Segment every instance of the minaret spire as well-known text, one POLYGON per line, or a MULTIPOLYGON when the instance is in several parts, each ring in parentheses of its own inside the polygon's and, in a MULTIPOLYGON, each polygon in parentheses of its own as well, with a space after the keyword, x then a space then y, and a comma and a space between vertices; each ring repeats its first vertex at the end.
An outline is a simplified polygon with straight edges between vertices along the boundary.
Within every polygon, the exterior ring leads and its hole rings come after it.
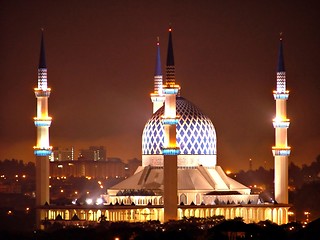
POLYGON ((272 148, 274 157, 275 165, 274 167, 275 171, 274 187, 275 201, 278 203, 288 204, 288 158, 290 154, 291 149, 287 143, 287 131, 290 125, 290 121, 287 117, 286 108, 286 103, 289 96, 289 92, 286 88, 286 75, 284 63, 283 48, 283 43, 282 34, 280 34, 280 40, 278 60, 277 73, 277 80, 276 89, 273 93, 276 104, 276 116, 273 121, 273 125, 275 129, 275 146, 272 148))
POLYGON ((163 119, 164 131, 164 145, 162 151, 163 156, 164 154, 164 221, 175 220, 177 219, 177 182, 178 178, 177 173, 177 155, 180 154, 180 149, 177 144, 176 133, 176 126, 180 117, 176 115, 176 96, 181 86, 175 84, 175 70, 173 54, 172 35, 172 29, 170 25, 169 32, 168 53, 167 57, 166 72, 166 82, 163 87, 163 91, 165 95, 165 102, 163 119))
POLYGON ((283 44, 282 33, 280 33, 280 41, 279 50, 278 61, 278 65, 277 72, 285 72, 284 58, 283 55, 283 44))
MULTIPOLYGON (((41 37, 40 56, 39 60, 38 73, 38 89, 45 90, 47 89, 47 72, 46 59, 44 41, 44 31, 42 28, 41 37)), ((48 92, 48 95, 49 93, 48 98, 50 94, 50 89, 48 92)))
POLYGON ((41 29, 42 33, 41 31, 41 45, 40 52, 39 65, 38 67, 39 69, 43 68, 47 68, 46 65, 45 47, 44 44, 44 29, 41 29))
POLYGON ((160 48, 160 44, 159 37, 157 38, 156 49, 157 47, 156 56, 156 63, 154 77, 154 92, 150 94, 151 99, 153 103, 153 113, 155 113, 158 109, 162 107, 165 100, 165 98, 163 92, 163 80, 161 66, 160 48))
POLYGON ((159 37, 157 37, 157 41, 156 44, 157 48, 156 55, 156 61, 155 74, 153 75, 158 76, 162 76, 161 62, 160 51, 160 41, 159 37))
POLYGON ((169 37, 167 54, 166 71, 166 84, 169 85, 174 85, 175 83, 175 71, 174 56, 173 51, 172 34, 172 28, 170 24, 169 31, 169 37))
POLYGON ((283 42, 282 33, 280 33, 280 40, 278 58, 277 75, 277 87, 276 85, 277 92, 286 92, 286 75, 284 62, 283 49, 283 42))
MULTIPOLYGON (((41 38, 40 57, 38 71, 38 81, 37 86, 34 90, 37 101, 37 114, 34 119, 34 123, 37 129, 37 139, 36 146, 34 146, 34 153, 36 157, 36 206, 39 207, 49 203, 49 157, 52 151, 52 148, 49 144, 49 128, 51 124, 51 117, 48 116, 48 98, 49 98, 51 89, 47 87, 47 71, 45 54, 44 41, 44 35, 42 30, 41 38)), ((40 227, 41 222, 44 218, 43 214, 40 209, 37 209, 37 227, 40 227)))

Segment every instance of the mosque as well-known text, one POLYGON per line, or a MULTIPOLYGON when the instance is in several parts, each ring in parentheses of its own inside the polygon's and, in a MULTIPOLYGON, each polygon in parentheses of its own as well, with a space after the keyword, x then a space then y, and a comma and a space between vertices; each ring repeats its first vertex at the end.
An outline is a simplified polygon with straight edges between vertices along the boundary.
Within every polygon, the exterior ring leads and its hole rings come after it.
POLYGON ((46 72, 44 48, 42 34, 40 61, 38 73, 38 87, 35 91, 38 102, 38 114, 34 121, 38 131, 35 153, 37 160, 37 186, 38 226, 40 227, 44 219, 51 221, 62 220, 65 224, 97 222, 102 215, 109 221, 139 221, 158 220, 162 222, 189 217, 209 217, 222 215, 227 219, 242 217, 245 222, 256 222, 267 219, 279 224, 288 223, 288 184, 287 168, 290 149, 287 145, 287 130, 290 121, 286 118, 286 102, 289 94, 286 87, 282 45, 282 38, 280 42, 279 60, 277 76, 277 89, 274 93, 274 97, 277 103, 276 117, 273 123, 276 133, 276 146, 272 148, 275 159, 275 173, 282 174, 275 179, 275 202, 265 203, 260 200, 258 195, 251 194, 249 188, 229 177, 217 163, 217 140, 214 126, 211 120, 201 110, 188 100, 181 96, 181 88, 175 81, 175 71, 172 35, 172 29, 169 27, 169 36, 166 66, 166 78, 163 84, 159 40, 156 49, 156 65, 154 79, 154 92, 150 95, 153 105, 153 114, 145 125, 142 135, 142 166, 138 167, 134 175, 108 189, 103 197, 105 201, 104 205, 58 206, 50 206, 47 190, 49 186, 44 179, 48 179, 47 170, 48 155, 51 151, 49 144, 49 130, 51 119, 48 115, 47 104, 50 90, 47 86, 47 77, 46 72))
MULTIPOLYGON (((192 103, 181 96, 180 87, 176 99, 176 115, 178 116, 176 128, 176 134, 177 146, 179 146, 179 154, 177 155, 178 203, 184 205, 216 204, 216 202, 227 203, 258 203, 258 195, 250 195, 250 189, 229 177, 225 173, 220 166, 216 165, 217 152, 216 135, 215 129, 211 120, 204 114, 192 103)), ((139 205, 144 203, 150 203, 156 205, 163 204, 164 178, 164 159, 163 150, 165 134, 163 124, 163 118, 165 111, 165 96, 162 89, 163 85, 160 55, 160 45, 157 41, 157 47, 156 68, 154 78, 154 91, 151 95, 151 99, 153 103, 153 114, 146 124, 142 134, 142 166, 137 169, 135 174, 122 182, 108 189, 107 202, 139 205), (145 198, 141 198, 142 193, 146 194, 145 198)), ((167 64, 174 64, 174 60, 171 31, 169 31, 169 36, 168 57, 167 64)))

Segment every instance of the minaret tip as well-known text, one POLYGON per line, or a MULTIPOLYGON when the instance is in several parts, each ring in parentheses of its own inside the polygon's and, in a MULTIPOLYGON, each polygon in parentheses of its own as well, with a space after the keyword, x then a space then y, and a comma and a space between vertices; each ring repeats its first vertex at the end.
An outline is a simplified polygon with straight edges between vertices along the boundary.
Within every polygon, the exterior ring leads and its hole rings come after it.
POLYGON ((160 44, 159 37, 157 37, 157 44, 156 42, 157 48, 156 57, 156 61, 155 76, 162 76, 161 65, 160 50, 160 44))
POLYGON ((40 69, 41 68, 47 68, 46 65, 45 49, 44 44, 44 30, 45 29, 41 28, 41 42, 40 55, 39 64, 38 68, 40 69))
POLYGON ((153 113, 155 113, 159 108, 163 106, 164 99, 163 92, 163 83, 161 66, 160 49, 160 44, 159 37, 157 37, 156 46, 156 61, 154 77, 154 92, 150 94, 151 98, 151 100, 153 103, 153 113))
POLYGON ((172 28, 170 23, 169 28, 169 38, 168 45, 167 60, 167 66, 174 66, 174 58, 173 51, 172 36, 172 28))
POLYGON ((283 34, 284 33, 280 32, 280 43, 279 50, 278 61, 278 65, 277 72, 285 72, 284 58, 283 53, 283 34))

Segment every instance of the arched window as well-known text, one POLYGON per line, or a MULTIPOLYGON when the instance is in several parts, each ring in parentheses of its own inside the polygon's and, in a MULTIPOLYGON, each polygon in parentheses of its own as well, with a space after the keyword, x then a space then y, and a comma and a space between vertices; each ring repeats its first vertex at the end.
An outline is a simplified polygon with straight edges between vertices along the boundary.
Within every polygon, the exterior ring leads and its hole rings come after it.
POLYGON ((93 221, 94 219, 93 211, 91 210, 89 210, 87 219, 85 220, 93 221))
POLYGON ((200 199, 200 195, 199 192, 196 196, 196 205, 200 205, 201 201, 200 199))
POLYGON ((64 219, 66 220, 70 220, 70 217, 69 210, 66 210, 64 216, 65 216, 64 219))
POLYGON ((80 213, 80 220, 86 220, 86 212, 83 210, 81 210, 80 213))
POLYGON ((274 221, 274 222, 278 220, 278 212, 276 208, 275 209, 274 208, 272 212, 273 216, 272 221, 274 221))
POLYGON ((268 207, 265 211, 265 220, 269 220, 272 221, 272 210, 269 208, 268 207))
POLYGON ((180 195, 180 202, 179 200, 180 204, 183 203, 185 205, 187 205, 187 197, 184 193, 180 195))

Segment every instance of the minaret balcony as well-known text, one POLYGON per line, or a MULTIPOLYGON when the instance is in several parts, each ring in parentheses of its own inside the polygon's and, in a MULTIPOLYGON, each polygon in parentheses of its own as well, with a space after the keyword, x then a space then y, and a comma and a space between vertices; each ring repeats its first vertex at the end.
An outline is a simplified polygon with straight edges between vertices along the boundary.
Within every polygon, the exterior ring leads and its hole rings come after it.
POLYGON ((34 121, 34 123, 36 127, 50 127, 52 119, 51 117, 45 118, 36 118, 35 116, 34 121))
POLYGON ((162 121, 164 125, 177 125, 180 118, 180 116, 177 116, 173 118, 162 116, 162 121))
POLYGON ((164 102, 165 100, 165 96, 153 93, 150 94, 152 102, 164 102))
POLYGON ((51 89, 49 88, 44 89, 36 88, 34 89, 35 93, 35 96, 38 97, 49 97, 50 95, 50 93, 51 89))
POLYGON ((52 153, 52 148, 51 146, 49 147, 45 148, 47 147, 40 148, 42 147, 34 147, 34 155, 37 156, 50 156, 52 153))
POLYGON ((290 120, 288 119, 281 120, 275 119, 274 118, 273 123, 274 128, 288 128, 290 124, 290 120))
POLYGON ((179 155, 180 153, 180 148, 178 147, 167 147, 162 149, 162 154, 165 155, 179 155))
POLYGON ((163 93, 166 94, 177 94, 180 89, 180 86, 175 84, 167 84, 169 85, 164 85, 163 88, 163 93))
POLYGON ((289 156, 291 152, 291 148, 289 147, 272 147, 273 156, 289 156))
POLYGON ((277 91, 273 91, 274 99, 276 100, 278 99, 287 100, 289 96, 289 91, 279 92, 277 91))

